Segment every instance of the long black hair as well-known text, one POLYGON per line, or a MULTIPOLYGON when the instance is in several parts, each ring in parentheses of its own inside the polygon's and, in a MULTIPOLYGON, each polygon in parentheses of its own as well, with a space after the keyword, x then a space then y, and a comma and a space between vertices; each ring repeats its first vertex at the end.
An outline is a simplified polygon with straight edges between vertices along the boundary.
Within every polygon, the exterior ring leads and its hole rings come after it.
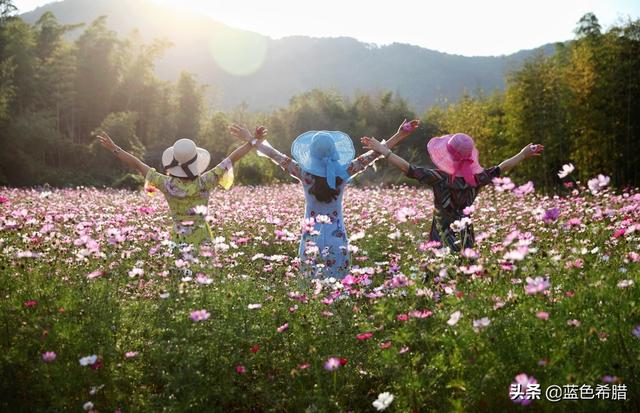
POLYGON ((314 182, 309 190, 309 194, 310 193, 315 196, 318 201, 326 203, 330 203, 336 199, 340 193, 339 187, 343 181, 341 177, 336 177, 336 189, 331 189, 329 186, 325 177, 321 177, 313 174, 314 182))

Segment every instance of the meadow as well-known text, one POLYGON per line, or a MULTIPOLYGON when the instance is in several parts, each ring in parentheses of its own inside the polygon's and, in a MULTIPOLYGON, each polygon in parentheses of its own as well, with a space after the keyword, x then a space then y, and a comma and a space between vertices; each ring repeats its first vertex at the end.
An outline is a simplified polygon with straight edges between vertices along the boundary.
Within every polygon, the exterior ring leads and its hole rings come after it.
POLYGON ((169 214, 160 192, 86 188, 64 189, 0 189, 0 410, 9 412, 70 411, 118 412, 283 412, 384 411, 397 412, 486 411, 638 411, 640 407, 640 193, 635 189, 613 190, 604 176, 585 185, 568 179, 562 192, 555 196, 537 193, 531 182, 519 185, 503 177, 482 191, 469 216, 475 227, 477 246, 453 255, 428 240, 432 203, 429 190, 407 186, 347 189, 344 212, 353 262, 353 272, 344 280, 307 280, 298 273, 297 250, 304 204, 300 186, 237 187, 212 193, 208 218, 216 238, 211 248, 178 247, 169 240, 169 214), (539 401, 513 397, 511 384, 538 383, 543 391, 539 401), (560 385, 566 400, 554 402, 545 399, 545 388, 560 385), (583 384, 592 388, 591 399, 586 401, 583 384))

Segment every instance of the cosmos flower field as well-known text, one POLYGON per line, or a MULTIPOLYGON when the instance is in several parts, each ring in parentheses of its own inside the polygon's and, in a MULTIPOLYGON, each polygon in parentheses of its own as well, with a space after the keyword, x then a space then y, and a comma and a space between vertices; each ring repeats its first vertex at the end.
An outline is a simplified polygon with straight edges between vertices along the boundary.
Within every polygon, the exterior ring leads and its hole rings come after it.
POLYGON ((169 241, 169 214, 161 193, 86 188, 47 190, 0 188, 0 379, 0 411, 188 412, 307 411, 634 411, 640 408, 640 194, 635 190, 612 190, 603 176, 585 186, 574 182, 556 196, 539 194, 531 184, 518 185, 503 177, 482 191, 468 217, 475 227, 477 246, 456 256, 427 241, 431 220, 431 192, 420 187, 350 188, 345 196, 345 215, 354 269, 343 281, 306 279, 298 273, 297 251, 304 200, 299 186, 239 187, 211 194, 208 218, 216 237, 213 247, 198 250, 178 247, 169 241), (595 398, 591 400, 527 400, 510 395, 510 385, 527 381, 546 386, 590 385, 625 388, 626 400, 595 398))

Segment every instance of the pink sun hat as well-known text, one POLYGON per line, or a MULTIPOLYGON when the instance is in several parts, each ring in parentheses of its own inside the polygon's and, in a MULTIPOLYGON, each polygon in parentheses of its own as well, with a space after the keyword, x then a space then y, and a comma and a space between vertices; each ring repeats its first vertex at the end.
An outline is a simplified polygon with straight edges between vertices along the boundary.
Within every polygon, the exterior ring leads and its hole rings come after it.
POLYGON ((484 169, 479 163, 479 154, 472 137, 462 133, 458 133, 432 138, 427 144, 427 150, 433 162, 437 168, 447 173, 451 176, 451 181, 455 177, 462 176, 469 185, 475 186, 476 182, 474 174, 481 173, 484 169))

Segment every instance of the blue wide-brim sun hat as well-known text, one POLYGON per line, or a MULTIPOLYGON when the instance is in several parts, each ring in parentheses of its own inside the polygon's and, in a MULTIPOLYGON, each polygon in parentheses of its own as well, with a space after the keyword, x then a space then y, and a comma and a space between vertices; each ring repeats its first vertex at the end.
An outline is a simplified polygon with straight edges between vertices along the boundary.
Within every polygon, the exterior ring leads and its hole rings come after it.
POLYGON ((292 143, 291 152, 293 157, 305 172, 318 176, 325 177, 329 186, 335 190, 335 178, 339 176, 345 180, 349 179, 347 169, 355 156, 355 151, 352 140, 346 133, 339 131, 308 131, 298 136, 292 143))

